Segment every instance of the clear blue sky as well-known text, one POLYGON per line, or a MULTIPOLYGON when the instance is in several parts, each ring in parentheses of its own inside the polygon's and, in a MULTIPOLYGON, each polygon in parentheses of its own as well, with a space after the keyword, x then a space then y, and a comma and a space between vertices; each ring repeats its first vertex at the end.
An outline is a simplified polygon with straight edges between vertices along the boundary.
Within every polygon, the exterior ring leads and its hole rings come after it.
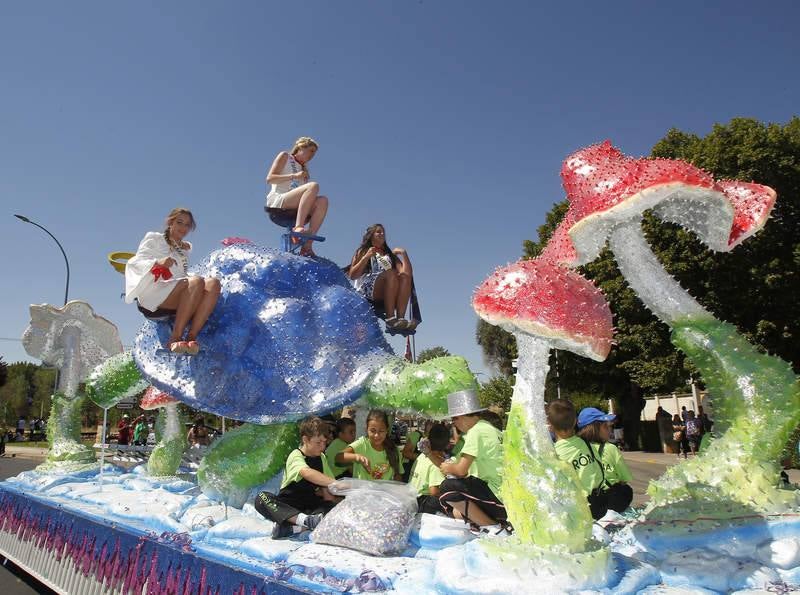
MULTIPOLYGON (((312 135, 321 145, 311 170, 332 203, 319 252, 341 263, 348 261, 366 225, 383 221, 391 244, 406 247, 413 260, 425 321, 418 333, 417 350, 439 344, 468 358, 475 371, 487 372, 474 338, 475 318, 469 304, 472 290, 493 268, 519 258, 523 239, 533 238, 549 207, 563 196, 557 171, 566 153, 606 137, 631 154, 644 154, 671 126, 705 135, 714 123, 742 115, 783 123, 799 111, 800 79, 797 75, 799 4, 795 2, 440 2, 427 0, 383 2, 6 2, 0 9, 0 242, 3 290, 0 294, 0 337, 19 337, 28 323, 28 304, 63 300, 64 264, 58 249, 44 233, 11 217, 20 212, 50 229, 65 246, 72 268, 70 297, 85 300, 118 325, 124 343, 130 343, 142 319, 120 299, 124 279, 105 262, 108 251, 134 249, 146 230, 160 229, 164 214, 175 205, 188 205, 196 214, 195 260, 210 251, 226 236, 238 235, 277 247, 279 230, 263 217, 264 174, 275 155, 300 135, 312 135)), ((19 342, 3 340, 0 352, 9 363, 26 357, 19 342)))

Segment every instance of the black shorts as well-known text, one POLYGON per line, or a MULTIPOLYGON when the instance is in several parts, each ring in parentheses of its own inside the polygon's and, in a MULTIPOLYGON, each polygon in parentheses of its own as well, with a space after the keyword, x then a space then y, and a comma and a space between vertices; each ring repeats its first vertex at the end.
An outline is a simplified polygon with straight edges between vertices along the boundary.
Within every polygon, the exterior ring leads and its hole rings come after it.
POLYGON ((326 501, 320 498, 316 498, 304 502, 298 501, 288 501, 269 492, 264 491, 259 493, 255 498, 254 507, 264 517, 277 523, 282 523, 302 512, 307 514, 328 513, 333 507, 335 503, 326 501))
POLYGON ((418 512, 431 514, 444 513, 444 511, 439 501, 438 497, 429 495, 424 495, 417 498, 418 508, 418 512))
POLYGON ((493 519, 505 521, 507 517, 506 509, 502 503, 492 491, 486 482, 476 477, 469 476, 462 478, 445 479, 439 486, 440 495, 439 502, 445 512, 452 515, 452 502, 466 501, 471 505, 478 505, 481 510, 493 519))

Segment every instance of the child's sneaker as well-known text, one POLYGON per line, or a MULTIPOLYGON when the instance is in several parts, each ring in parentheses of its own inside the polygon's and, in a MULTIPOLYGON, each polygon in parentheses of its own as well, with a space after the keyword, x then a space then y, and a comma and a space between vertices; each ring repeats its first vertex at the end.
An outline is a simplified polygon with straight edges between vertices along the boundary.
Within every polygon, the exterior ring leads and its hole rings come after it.
POLYGON ((285 523, 275 523, 271 535, 272 539, 280 539, 292 536, 294 531, 292 525, 284 522, 285 523))
POLYGON ((303 523, 304 527, 312 531, 317 527, 322 520, 324 515, 320 513, 319 514, 307 515, 303 523))

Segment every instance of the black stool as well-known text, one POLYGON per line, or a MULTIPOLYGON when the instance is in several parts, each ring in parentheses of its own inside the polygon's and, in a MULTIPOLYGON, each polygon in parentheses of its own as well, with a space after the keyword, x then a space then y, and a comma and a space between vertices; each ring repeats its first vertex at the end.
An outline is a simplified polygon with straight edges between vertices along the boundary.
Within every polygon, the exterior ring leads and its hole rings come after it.
POLYGON ((324 242, 326 238, 321 236, 306 234, 292 230, 296 223, 297 209, 287 209, 271 208, 265 206, 264 209, 272 222, 279 226, 284 227, 287 232, 281 235, 282 243, 282 249, 287 252, 294 253, 299 249, 304 241, 309 240, 320 242, 324 242), (293 237, 301 241, 292 244, 293 237))

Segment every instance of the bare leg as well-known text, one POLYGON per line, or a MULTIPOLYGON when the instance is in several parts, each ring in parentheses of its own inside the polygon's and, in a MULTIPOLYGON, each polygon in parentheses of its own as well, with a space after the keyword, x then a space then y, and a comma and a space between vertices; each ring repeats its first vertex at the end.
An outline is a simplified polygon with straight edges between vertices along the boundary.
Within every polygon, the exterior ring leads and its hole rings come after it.
POLYGON ((408 307, 411 294, 411 276, 405 273, 399 273, 398 276, 397 311, 397 318, 405 318, 405 314, 408 307))
POLYGON ((319 189, 319 184, 316 182, 309 182, 293 189, 284 194, 282 205, 281 209, 297 209, 297 215, 295 229, 303 228, 315 203, 319 189))
MULTIPOLYGON (((325 196, 317 196, 311 211, 311 218, 309 222, 309 233, 312 235, 316 235, 326 215, 328 207, 328 198, 325 196)), ((304 244, 301 250, 301 255, 312 256, 314 255, 313 248, 313 240, 307 240, 304 244)))
POLYGON ((208 318, 213 311, 219 297, 221 288, 219 280, 215 278, 204 278, 204 289, 202 298, 192 318, 192 323, 187 338, 189 340, 195 340, 197 336, 202 329, 208 318))
POLYGON ((197 308, 204 292, 204 283, 202 278, 198 277, 190 277, 188 280, 179 282, 176 287, 159 307, 170 309, 176 309, 175 321, 171 335, 168 341, 170 343, 181 340, 184 331, 197 308))
POLYGON ((469 508, 469 517, 466 517, 465 513, 466 505, 464 501, 452 502, 449 503, 453 508, 454 517, 464 519, 464 518, 480 526, 487 526, 497 524, 497 521, 488 516, 480 507, 473 503, 470 503, 469 508), (456 517, 456 513, 458 513, 458 517, 456 517))
POLYGON ((394 270, 389 270, 382 273, 375 282, 375 286, 373 292, 373 297, 375 301, 383 301, 387 318, 391 318, 396 316, 396 302, 398 286, 397 276, 394 270))

